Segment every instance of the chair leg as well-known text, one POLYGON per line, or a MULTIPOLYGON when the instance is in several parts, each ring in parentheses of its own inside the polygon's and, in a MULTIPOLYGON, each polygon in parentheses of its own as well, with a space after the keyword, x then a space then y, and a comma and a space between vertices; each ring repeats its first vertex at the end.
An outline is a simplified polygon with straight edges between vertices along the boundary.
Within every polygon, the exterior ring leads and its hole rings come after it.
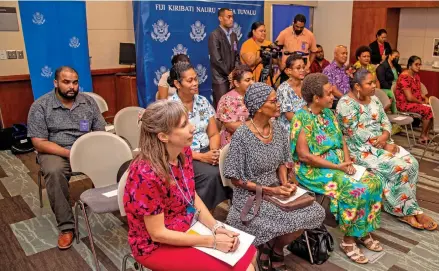
POLYGON ((405 127, 406 134, 408 142, 409 148, 410 151, 412 147, 410 141, 410 134, 409 136, 407 125, 403 126, 405 127))
POLYGON ((416 140, 413 128, 412 123, 410 125, 411 130, 414 143, 415 147, 416 145, 416 140))
POLYGON ((79 244, 80 240, 80 234, 78 224, 78 218, 79 210, 80 206, 78 202, 76 202, 74 208, 74 230, 77 244, 79 244))
POLYGON ((137 270, 143 271, 143 266, 136 261, 134 257, 133 257, 131 253, 127 253, 123 258, 122 263, 122 271, 126 271, 128 258, 132 258, 135 262, 134 263, 134 268, 137 270))
POLYGON ((126 271, 126 266, 128 258, 132 257, 131 256, 131 254, 130 253, 126 254, 123 258, 122 263, 122 271, 126 271))
POLYGON ((41 168, 38 173, 38 184, 39 194, 40 208, 43 208, 42 191, 42 178, 43 172, 42 174, 41 168))
POLYGON ((310 246, 308 237, 307 232, 308 231, 304 230, 305 237, 307 245, 309 255, 311 264, 315 264, 314 263, 312 255, 310 246))
MULTIPOLYGON (((420 162, 422 161, 430 145, 434 140, 437 136, 439 136, 439 134, 435 136, 430 140, 425 148, 422 156, 420 160, 420 162)), ((434 152, 437 148, 437 145, 436 148, 435 147, 434 152)))
POLYGON ((92 233, 88 218, 84 203, 80 200, 76 203, 79 203, 81 208, 86 225, 89 237, 90 246, 93 254, 96 267, 96 271, 100 271, 100 268, 95 249, 93 239, 92 233))

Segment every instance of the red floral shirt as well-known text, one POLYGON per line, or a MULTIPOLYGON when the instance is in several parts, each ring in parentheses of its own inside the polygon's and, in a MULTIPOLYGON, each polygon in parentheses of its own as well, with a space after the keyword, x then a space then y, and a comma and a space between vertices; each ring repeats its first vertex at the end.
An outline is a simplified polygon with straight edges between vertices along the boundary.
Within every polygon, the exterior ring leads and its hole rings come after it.
MULTIPOLYGON (((188 204, 175 184, 168 185, 166 180, 161 179, 153 170, 147 161, 137 160, 130 167, 123 199, 129 227, 128 234, 128 240, 134 257, 143 256, 147 256, 160 246, 160 243, 153 242, 145 226, 144 217, 150 215, 164 214, 164 223, 166 228, 171 230, 183 232, 187 231, 190 227, 193 216, 191 213, 187 213, 186 209, 188 204)), ((192 164, 192 153, 190 147, 184 148, 185 162, 182 166, 184 176, 187 181, 187 187, 190 189, 187 191, 179 166, 171 166, 173 172, 177 182, 187 198, 194 200, 195 194, 195 186, 193 169, 192 164)))

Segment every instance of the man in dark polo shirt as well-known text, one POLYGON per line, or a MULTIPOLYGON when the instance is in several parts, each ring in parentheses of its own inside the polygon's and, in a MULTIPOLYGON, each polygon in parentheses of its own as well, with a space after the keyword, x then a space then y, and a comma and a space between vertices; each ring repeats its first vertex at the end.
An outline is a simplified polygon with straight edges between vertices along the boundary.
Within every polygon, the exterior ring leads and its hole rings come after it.
POLYGON ((59 249, 68 249, 72 244, 73 238, 74 220, 73 213, 69 201, 69 182, 71 171, 69 159, 71 146, 79 137, 91 131, 104 131, 106 123, 95 101, 90 97, 79 92, 78 73, 71 67, 62 66, 55 71, 54 90, 37 99, 32 105, 28 117, 28 135, 32 140, 33 145, 38 152, 38 159, 44 174, 46 188, 51 208, 55 215, 60 232, 58 243, 59 249))

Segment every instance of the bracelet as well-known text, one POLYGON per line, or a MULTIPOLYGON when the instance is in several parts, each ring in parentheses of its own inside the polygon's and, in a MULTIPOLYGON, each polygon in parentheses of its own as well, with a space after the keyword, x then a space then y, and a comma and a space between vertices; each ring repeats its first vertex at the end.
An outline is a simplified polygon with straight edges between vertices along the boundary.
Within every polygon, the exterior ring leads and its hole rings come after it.
POLYGON ((214 241, 213 245, 213 249, 216 250, 216 245, 217 245, 216 241, 216 237, 217 236, 213 235, 214 241))
POLYGON ((213 235, 215 235, 218 228, 224 228, 225 230, 225 226, 222 224, 218 222, 213 226, 212 230, 211 230, 213 235))

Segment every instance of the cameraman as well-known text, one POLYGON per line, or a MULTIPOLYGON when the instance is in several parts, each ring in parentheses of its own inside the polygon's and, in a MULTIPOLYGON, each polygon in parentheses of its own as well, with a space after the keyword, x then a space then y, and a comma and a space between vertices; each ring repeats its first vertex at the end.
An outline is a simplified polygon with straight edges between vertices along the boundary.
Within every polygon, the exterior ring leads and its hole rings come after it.
MULTIPOLYGON (((303 14, 299 14, 294 17, 293 25, 288 27, 281 32, 275 42, 279 45, 284 45, 283 50, 284 54, 280 65, 280 69, 282 72, 285 68, 285 63, 288 56, 285 52, 301 52, 308 56, 308 60, 306 62, 306 72, 309 73, 310 64, 313 62, 317 51, 316 42, 314 35, 311 31, 305 28, 306 18, 303 14)), ((289 78, 283 72, 281 76, 281 83, 289 78)))
POLYGON ((261 46, 268 46, 272 43, 264 38, 266 38, 266 30, 265 26, 263 22, 254 22, 251 27, 251 31, 248 34, 248 40, 243 43, 241 48, 240 55, 241 63, 245 64, 251 68, 253 72, 254 78, 258 82, 261 72, 262 68, 263 68, 262 61, 260 54, 261 46))

